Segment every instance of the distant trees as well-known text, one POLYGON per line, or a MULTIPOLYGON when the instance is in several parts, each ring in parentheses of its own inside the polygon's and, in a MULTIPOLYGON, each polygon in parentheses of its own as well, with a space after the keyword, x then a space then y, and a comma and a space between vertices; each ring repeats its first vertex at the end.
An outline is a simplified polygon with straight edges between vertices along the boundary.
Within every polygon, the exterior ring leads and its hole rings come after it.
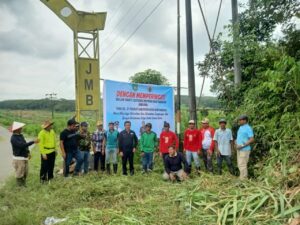
POLYGON ((148 69, 142 72, 139 72, 135 74, 129 78, 129 81, 133 83, 151 84, 160 85, 170 85, 168 79, 164 76, 158 71, 150 69, 148 69))
MULTIPOLYGON (((50 108, 52 103, 51 103, 49 99, 40 99, 38 100, 9 100, 1 101, 0 104, 0 109, 23 110, 39 110, 48 109, 50 108)), ((71 112, 75 111, 75 101, 73 100, 60 99, 58 100, 53 100, 54 107, 55 111, 62 112, 71 112)))

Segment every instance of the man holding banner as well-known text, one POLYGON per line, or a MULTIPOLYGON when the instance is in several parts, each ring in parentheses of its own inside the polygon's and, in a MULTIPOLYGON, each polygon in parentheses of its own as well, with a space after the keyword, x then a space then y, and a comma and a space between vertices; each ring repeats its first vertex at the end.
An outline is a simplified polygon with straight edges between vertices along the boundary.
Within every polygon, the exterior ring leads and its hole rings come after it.
POLYGON ((122 158, 122 163, 123 175, 127 175, 127 161, 129 161, 130 171, 130 176, 134 175, 134 155, 138 143, 138 139, 135 133, 131 128, 131 122, 129 121, 125 121, 124 125, 125 129, 119 135, 119 151, 122 158))

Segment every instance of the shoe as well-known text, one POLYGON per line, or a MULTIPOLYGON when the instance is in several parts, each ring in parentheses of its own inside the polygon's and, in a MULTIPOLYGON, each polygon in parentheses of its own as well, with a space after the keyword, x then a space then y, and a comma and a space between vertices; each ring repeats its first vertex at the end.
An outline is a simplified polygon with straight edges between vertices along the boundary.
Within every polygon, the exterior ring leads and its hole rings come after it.
POLYGON ((107 174, 111 174, 111 171, 110 164, 106 164, 106 168, 107 174))
POLYGON ((130 171, 130 175, 133 176, 134 175, 134 171, 130 171))
POLYGON ((117 173, 118 165, 119 164, 113 164, 113 169, 115 175, 117 173))

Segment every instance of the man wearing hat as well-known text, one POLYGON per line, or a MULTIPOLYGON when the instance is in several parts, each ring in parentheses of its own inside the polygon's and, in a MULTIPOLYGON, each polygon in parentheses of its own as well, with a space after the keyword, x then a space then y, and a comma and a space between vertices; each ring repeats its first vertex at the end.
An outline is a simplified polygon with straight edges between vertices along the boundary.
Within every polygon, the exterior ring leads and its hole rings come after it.
POLYGON ((231 156, 233 148, 233 138, 231 129, 225 127, 227 123, 225 119, 220 119, 219 122, 220 128, 216 130, 213 140, 215 141, 215 144, 217 152, 217 156, 218 174, 221 175, 222 173, 222 164, 223 160, 225 160, 227 164, 230 173, 233 174, 233 166, 231 160, 231 156))
POLYGON ((170 146, 175 146, 175 150, 177 150, 179 146, 179 142, 176 134, 170 130, 170 124, 165 121, 164 124, 164 130, 161 132, 159 142, 159 147, 160 155, 162 158, 164 163, 165 156, 169 155, 169 150, 168 150, 170 146))
POLYGON ((210 125, 209 127, 209 121, 206 117, 201 123, 202 123, 202 128, 200 129, 201 141, 202 156, 205 167, 209 172, 213 172, 212 157, 214 150, 214 141, 213 139, 215 131, 210 125))
POLYGON ((57 154, 56 149, 56 135, 53 129, 52 128, 53 122, 52 122, 48 120, 42 124, 42 129, 39 133, 38 135, 39 143, 39 148, 41 155, 41 162, 40 177, 40 181, 43 183, 52 179, 53 179, 54 175, 53 174, 55 162, 56 154, 57 154))
POLYGON ((200 163, 198 153, 199 155, 201 147, 200 145, 201 141, 201 137, 199 132, 195 127, 195 122, 194 120, 190 120, 189 123, 188 128, 184 133, 184 150, 186 154, 186 158, 188 166, 188 173, 192 172, 191 171, 191 169, 192 157, 195 163, 196 170, 199 172, 200 168, 200 163))
POLYGON ((115 121, 114 126, 116 127, 113 129, 117 130, 119 133, 123 130, 119 127, 119 121, 115 121))
POLYGON ((99 161, 100 163, 100 167, 101 171, 105 171, 105 156, 104 145, 103 145, 105 130, 103 129, 103 125, 102 121, 98 121, 96 125, 97 125, 97 129, 96 130, 93 134, 92 139, 93 144, 94 160, 94 170, 97 171, 99 170, 99 161))
POLYGON ((108 174, 110 174, 111 171, 110 164, 112 161, 114 174, 118 173, 117 172, 118 164, 117 160, 118 146, 118 139, 119 133, 118 131, 114 129, 114 122, 110 122, 108 131, 104 133, 103 152, 104 153, 105 151, 105 155, 106 169, 108 174))
POLYGON ((28 147, 39 142, 38 139, 34 141, 26 142, 24 137, 22 134, 22 128, 26 125, 23 123, 17 122, 13 122, 11 129, 13 133, 11 137, 11 142, 13 153, 13 166, 15 170, 16 176, 17 185, 20 186, 26 186, 26 179, 28 175, 28 161, 30 157, 30 152, 28 147))
POLYGON ((90 133, 88 130, 88 123, 86 122, 81 122, 80 127, 80 132, 78 136, 77 135, 78 146, 80 151, 82 155, 83 162, 83 166, 84 174, 87 174, 89 170, 89 161, 91 146, 91 142, 92 138, 90 133))
POLYGON ((237 160, 238 166, 240 173, 240 179, 246 179, 248 176, 248 171, 247 166, 249 159, 251 148, 250 144, 251 145, 254 141, 254 135, 252 127, 248 124, 248 116, 246 115, 241 115, 239 118, 239 124, 240 126, 238 130, 236 142, 237 154, 237 160))
POLYGON ((156 133, 151 130, 152 129, 152 125, 151 123, 147 123, 145 126, 146 131, 142 134, 140 141, 140 148, 142 153, 143 161, 143 173, 151 172, 153 168, 153 154, 158 145, 157 141, 157 137, 156 133))
POLYGON ((77 138, 78 134, 76 131, 76 126, 77 122, 73 119, 69 119, 67 123, 67 128, 63 130, 60 134, 60 145, 62 156, 64 159, 65 163, 64 176, 68 178, 70 170, 70 165, 74 157, 76 160, 76 164, 74 172, 74 175, 78 175, 80 171, 82 164, 83 160, 81 154, 81 153, 78 148, 77 138))

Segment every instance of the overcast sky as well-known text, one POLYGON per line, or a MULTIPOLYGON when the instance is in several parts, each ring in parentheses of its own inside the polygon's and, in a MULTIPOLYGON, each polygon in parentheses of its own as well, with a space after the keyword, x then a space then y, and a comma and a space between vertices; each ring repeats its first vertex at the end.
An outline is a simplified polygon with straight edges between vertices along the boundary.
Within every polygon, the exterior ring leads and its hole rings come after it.
MULTIPOLYGON (((35 99, 44 98, 46 93, 56 92, 60 98, 74 99, 75 88, 72 31, 51 11, 41 2, 37 0, 0 0, 0 100, 9 99, 35 99)), ((172 85, 176 85, 176 0, 165 0, 155 12, 121 50, 108 62, 107 61, 118 47, 119 48, 138 25, 161 0, 70 0, 76 9, 86 11, 104 11, 108 12, 105 30, 100 32, 100 64, 107 62, 101 69, 101 78, 123 81, 128 81, 129 77, 135 73, 151 68, 159 71, 168 78, 172 85)), ((193 14, 194 47, 195 63, 202 59, 209 49, 208 39, 205 30, 198 5, 197 0, 192 0, 193 14)), ((184 0, 181 4, 182 13, 181 20, 182 31, 181 36, 182 54, 181 58, 182 78, 182 86, 187 88, 187 71, 186 54, 184 0)), ((209 27, 212 31, 218 8, 219 0, 202 0, 209 27)), ((223 26, 230 23, 231 13, 230 0, 223 0, 220 18, 217 31, 223 31, 223 26)), ((202 80, 198 75, 197 67, 195 69, 197 97, 199 93, 202 80)), ((210 91, 209 81, 205 83, 204 95, 214 95, 210 91)), ((187 89, 182 93, 187 94, 187 89)))

